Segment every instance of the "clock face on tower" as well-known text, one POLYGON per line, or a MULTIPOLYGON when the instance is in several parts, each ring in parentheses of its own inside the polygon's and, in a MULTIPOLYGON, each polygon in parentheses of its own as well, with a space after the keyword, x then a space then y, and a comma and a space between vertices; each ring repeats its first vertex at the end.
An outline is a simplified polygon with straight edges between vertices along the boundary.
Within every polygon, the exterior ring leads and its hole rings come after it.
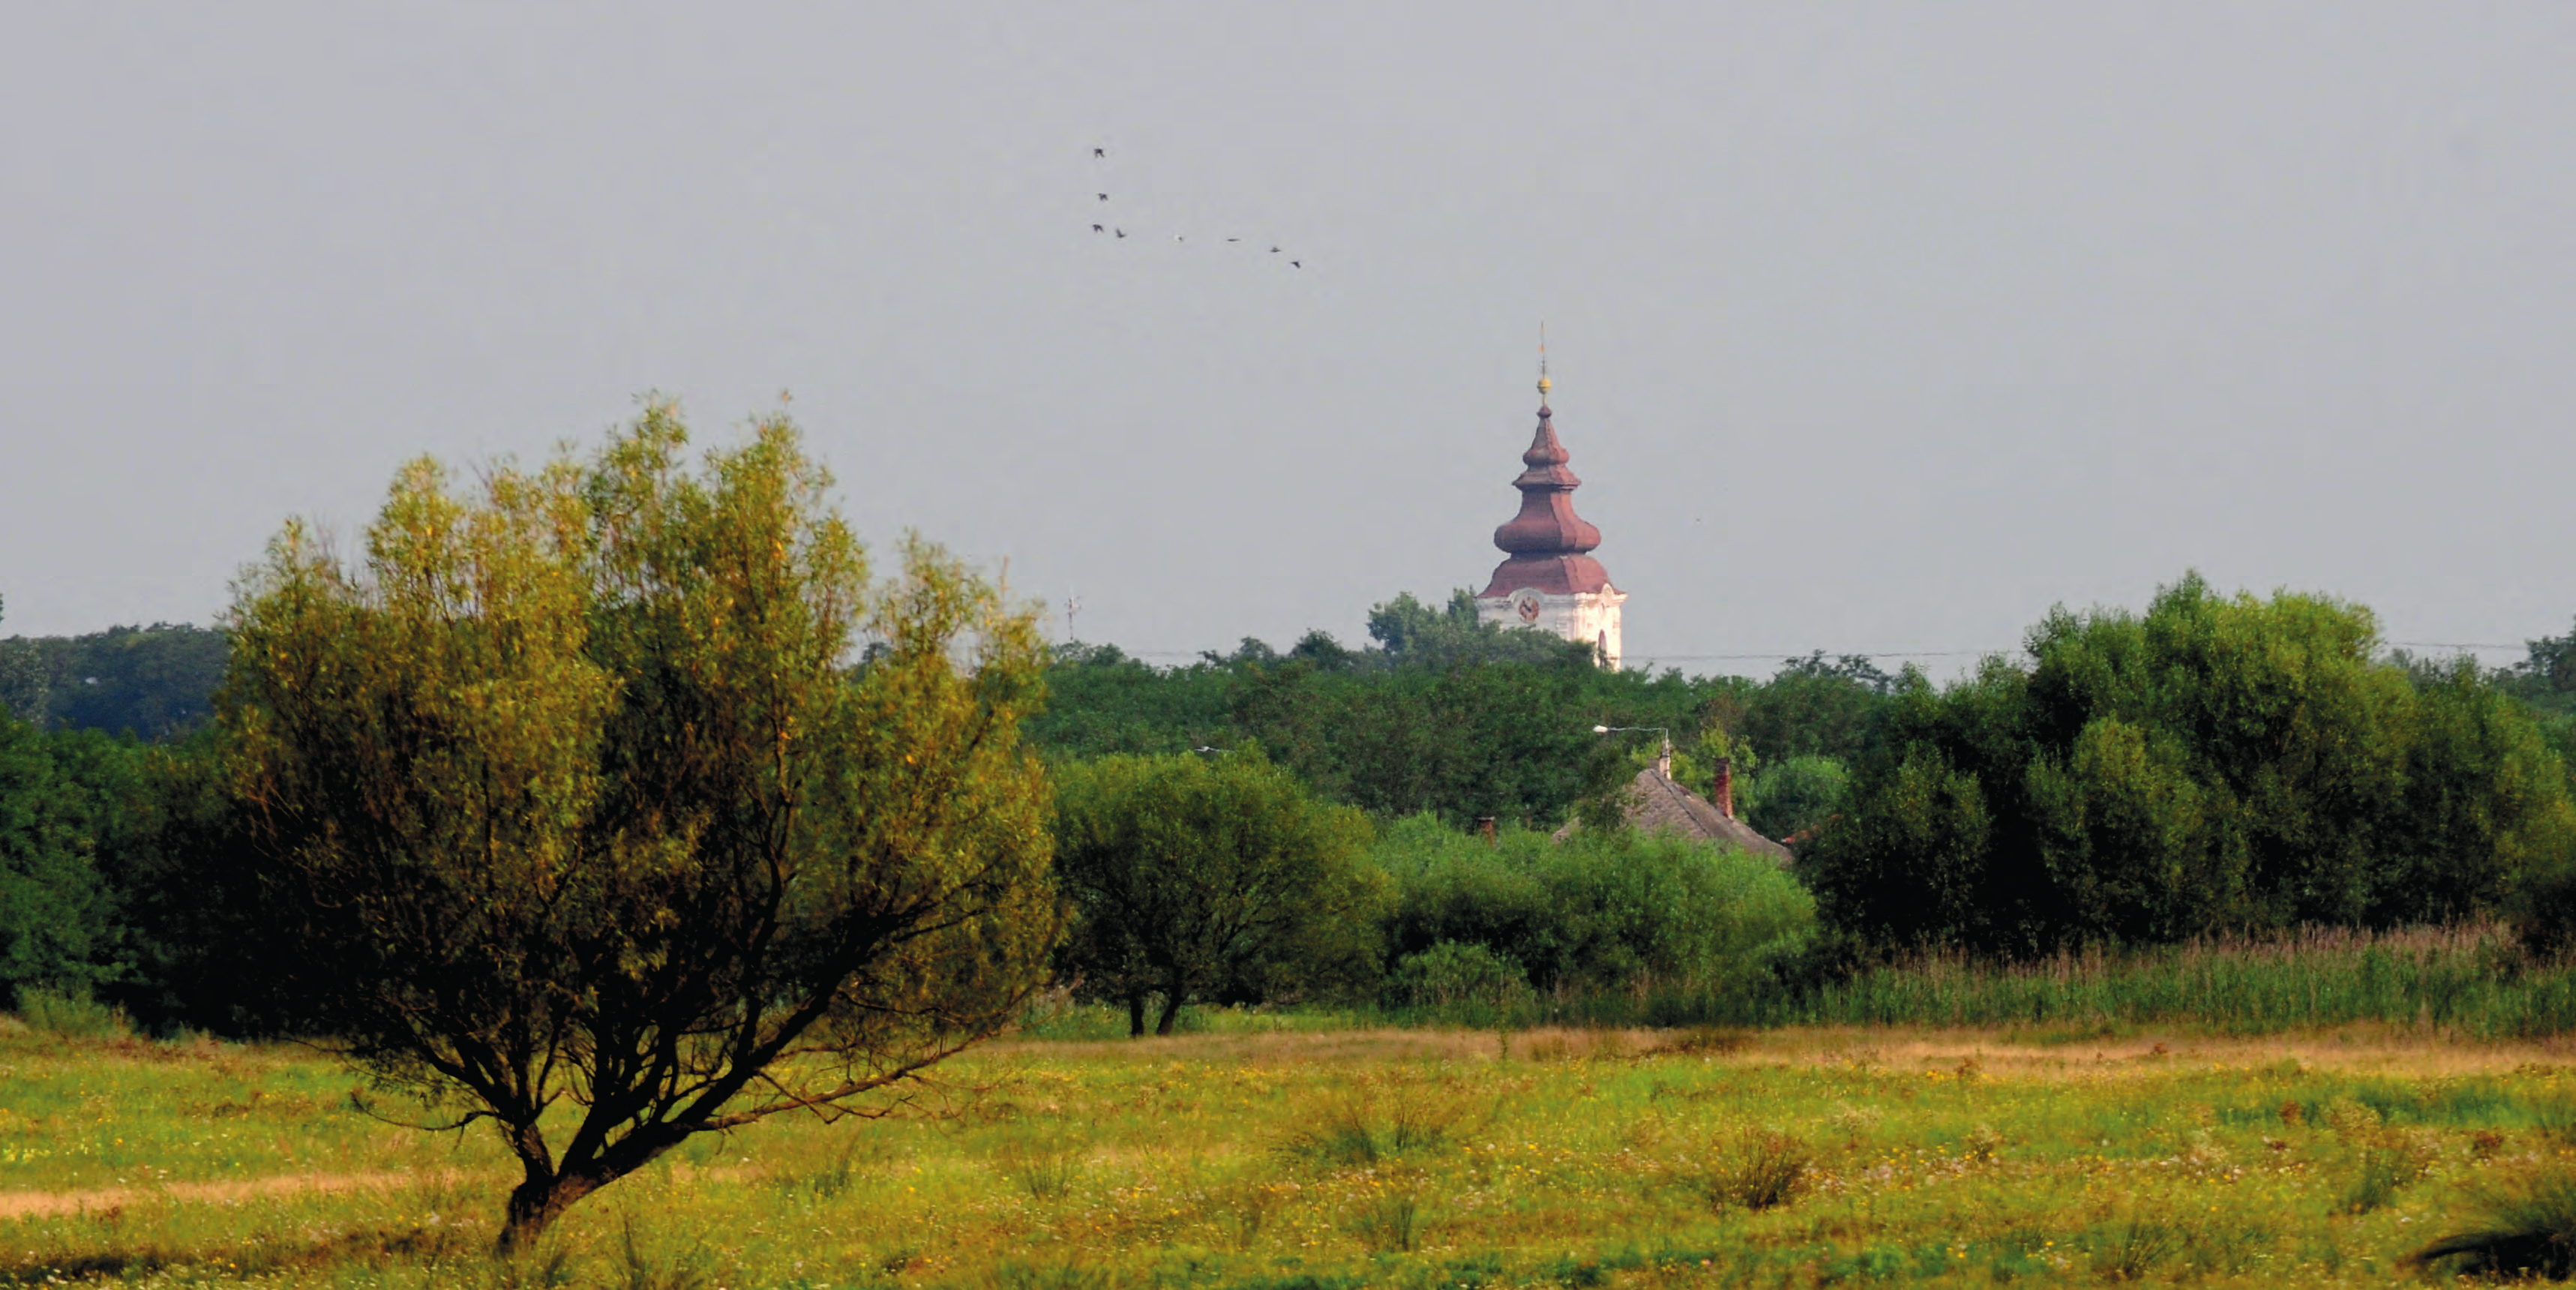
POLYGON ((1527 588, 1515 593, 1512 599, 1516 613, 1524 624, 1535 624, 1543 608, 1538 593, 1527 588))

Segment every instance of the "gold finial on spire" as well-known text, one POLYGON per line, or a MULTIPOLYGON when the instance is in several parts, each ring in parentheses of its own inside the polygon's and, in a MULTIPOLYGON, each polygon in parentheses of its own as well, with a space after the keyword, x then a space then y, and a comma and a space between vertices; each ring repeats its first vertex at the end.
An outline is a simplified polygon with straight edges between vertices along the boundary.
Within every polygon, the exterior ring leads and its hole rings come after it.
POLYGON ((1548 374, 1545 339, 1545 330, 1543 320, 1540 328, 1539 351, 1539 363, 1540 371, 1537 388, 1542 397, 1543 405, 1552 387, 1548 374))

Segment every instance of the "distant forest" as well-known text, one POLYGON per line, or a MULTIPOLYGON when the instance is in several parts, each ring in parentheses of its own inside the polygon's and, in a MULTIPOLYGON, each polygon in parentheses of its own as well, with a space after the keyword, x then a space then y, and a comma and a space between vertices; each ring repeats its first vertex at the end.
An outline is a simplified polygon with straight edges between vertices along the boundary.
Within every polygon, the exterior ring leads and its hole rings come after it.
POLYGON ((228 652, 228 639, 220 630, 184 624, 157 623, 150 626, 121 626, 73 637, 13 637, 0 641, 0 710, 44 729, 88 730, 158 741, 187 733, 211 716, 213 692, 221 679, 228 652))
MULTIPOLYGON (((1636 740, 1606 741, 1589 733, 1595 724, 1669 729, 1687 778, 1703 778, 1713 757, 1732 757, 1745 810, 1774 837, 1814 824, 1814 782, 1853 764, 1884 734, 1882 719, 1903 678, 1858 655, 1785 658, 1768 679, 1595 670, 1584 647, 1476 622, 1471 593, 1461 589, 1437 609, 1405 593, 1371 611, 1367 642, 1351 646, 1313 630, 1283 650, 1253 638, 1179 666, 1153 666, 1109 644, 1060 645, 1049 678, 1052 701, 1025 733, 1052 758, 1169 753, 1255 742, 1326 796, 1388 818, 1426 810, 1465 824, 1489 816, 1549 825, 1632 763, 1636 740)), ((207 721, 228 654, 228 637, 216 628, 158 622, 74 636, 0 638, 0 711, 43 730, 88 731, 158 743, 184 736, 207 721)), ((2563 760, 2576 767, 2576 625, 2565 635, 2531 641, 2521 663, 2482 672, 2482 683, 2519 701, 2563 760)), ((2450 670, 2448 663, 2393 652, 2389 662, 2426 683, 2450 670)))
MULTIPOLYGON (((1056 761, 1258 745, 1322 796, 1386 819, 1428 811, 1463 826, 1488 817, 1547 829, 1633 771, 1644 736, 1596 737, 1594 725, 1668 730, 1684 781, 1708 779, 1718 757, 1734 762, 1737 801, 1751 823, 1774 838, 1816 828, 1838 807, 1851 771, 1884 741, 1899 690, 1924 683, 1855 655, 1786 658, 1767 679, 1597 670, 1582 646, 1477 622, 1471 594, 1462 589, 1437 608, 1405 593, 1372 609, 1366 642, 1351 646, 1313 630, 1283 650, 1253 638, 1179 666, 1152 666, 1106 643, 1060 645, 1049 673, 1051 702, 1025 733, 1032 744, 1056 761)), ((220 629, 158 622, 77 636, 0 639, 0 710, 41 730, 87 731, 157 743, 184 736, 208 720, 229 647, 220 629)), ((2481 686, 2518 701, 2563 762, 2576 767, 2576 626, 2565 635, 2531 641, 2523 662, 2477 673, 2481 686)), ((2387 663, 2428 686, 2451 674, 2453 664, 2393 652, 2387 663)))

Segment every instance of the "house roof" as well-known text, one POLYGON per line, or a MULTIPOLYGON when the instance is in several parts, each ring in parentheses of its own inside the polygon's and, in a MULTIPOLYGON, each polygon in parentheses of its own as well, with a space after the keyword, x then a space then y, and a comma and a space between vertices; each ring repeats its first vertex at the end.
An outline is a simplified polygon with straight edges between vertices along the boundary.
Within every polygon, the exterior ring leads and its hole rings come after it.
MULTIPOLYGON (((1771 859, 1785 869, 1794 859, 1790 848, 1761 834, 1740 820, 1723 815, 1713 803, 1681 786, 1660 768, 1650 767, 1639 772, 1624 795, 1627 823, 1640 832, 1673 832, 1690 839, 1710 842, 1771 859)), ((1557 832, 1560 841, 1579 826, 1579 821, 1557 832)))

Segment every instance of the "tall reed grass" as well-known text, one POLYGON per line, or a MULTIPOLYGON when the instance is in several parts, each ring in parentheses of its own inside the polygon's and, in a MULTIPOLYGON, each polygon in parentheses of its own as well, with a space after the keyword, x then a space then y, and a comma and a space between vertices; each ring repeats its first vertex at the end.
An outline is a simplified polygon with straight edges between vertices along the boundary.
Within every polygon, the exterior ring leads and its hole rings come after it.
POLYGON ((2435 1029, 2481 1039, 2523 1038, 2560 1033, 2576 1026, 2576 963, 2528 959, 2506 929, 2476 925, 2381 932, 2317 928, 2273 938, 2220 937, 2123 953, 2068 953, 2021 965, 1983 962, 1953 953, 1935 954, 1778 999, 1756 1010, 1764 1023, 2076 1027, 2105 1024, 2186 1024, 2218 1034, 2248 1034, 2369 1022, 2435 1029))
POLYGON ((2508 930, 2490 924, 2388 931, 2312 928, 2276 937, 2212 937, 2172 946, 2069 952, 2034 961, 2004 962, 1945 951, 1921 955, 1835 980, 1800 986, 1769 977, 1716 990, 1679 988, 1645 977, 1620 990, 1541 992, 1505 1014, 1491 1007, 1387 1009, 1373 1014, 1380 1024, 1474 1026, 1654 1026, 1897 1025, 2091 1031, 2107 1026, 2171 1025, 2236 1036, 2372 1022, 2485 1039, 2533 1038, 2576 1030, 2576 961, 2528 957, 2508 930))

